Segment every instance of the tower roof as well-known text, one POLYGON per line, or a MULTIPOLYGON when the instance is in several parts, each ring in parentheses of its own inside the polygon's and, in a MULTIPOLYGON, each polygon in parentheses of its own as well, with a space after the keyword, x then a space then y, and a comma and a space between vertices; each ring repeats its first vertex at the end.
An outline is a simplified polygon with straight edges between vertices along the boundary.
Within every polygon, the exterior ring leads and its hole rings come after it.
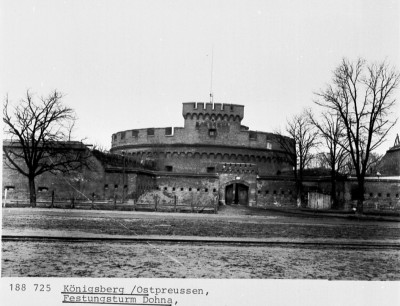
POLYGON ((400 146, 400 141, 399 134, 397 134, 394 144, 394 147, 400 146))
POLYGON ((386 152, 391 152, 400 150, 400 138, 398 133, 395 139, 395 143, 394 141, 393 147, 392 147, 386 152))
POLYGON ((397 134, 393 147, 390 148, 383 157, 379 167, 379 171, 382 175, 391 176, 399 176, 400 174, 400 138, 398 134, 397 134))

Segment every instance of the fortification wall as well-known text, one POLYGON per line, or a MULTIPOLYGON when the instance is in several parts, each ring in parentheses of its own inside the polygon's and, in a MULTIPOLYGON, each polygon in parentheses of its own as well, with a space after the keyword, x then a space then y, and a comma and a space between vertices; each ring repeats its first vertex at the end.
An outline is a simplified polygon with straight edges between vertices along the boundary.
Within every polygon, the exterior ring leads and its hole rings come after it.
MULTIPOLYGON (((220 197, 220 201, 222 204, 226 204, 226 189, 228 185, 232 185, 239 184, 245 185, 248 189, 248 205, 252 207, 257 205, 256 191, 257 187, 256 178, 257 180, 257 167, 255 164, 245 163, 221 163, 218 168, 219 168, 220 188, 219 193, 220 197)), ((234 192, 236 193, 236 189, 234 192)))
MULTIPOLYGON (((364 204, 364 211, 400 211, 400 179, 380 179, 376 178, 374 179, 366 179, 365 183, 364 204)), ((357 202, 356 197, 357 183, 355 179, 351 179, 346 182, 344 187, 345 209, 350 209, 356 206, 357 202)))
POLYGON ((275 175, 280 171, 290 170, 291 168, 284 154, 271 150, 251 150, 244 148, 221 147, 213 146, 165 146, 144 147, 135 149, 127 149, 124 153, 141 161, 153 160, 156 164, 157 169, 161 171, 167 171, 189 173, 207 173, 219 163, 253 163, 257 164, 259 173, 263 175, 275 175))
MULTIPOLYGON (((111 200, 116 199, 119 204, 124 191, 126 201, 147 197, 154 193, 167 195, 171 199, 176 195, 182 204, 190 205, 203 201, 208 204, 215 203, 215 198, 223 201, 226 186, 234 182, 242 183, 249 187, 249 205, 260 207, 296 207, 296 191, 294 179, 276 176, 266 177, 257 177, 257 169, 260 165, 253 163, 214 163, 216 173, 197 175, 193 171, 185 174, 158 172, 128 169, 117 167, 113 169, 106 169, 98 160, 95 169, 71 172, 67 175, 55 175, 48 173, 38 176, 36 180, 37 196, 38 200, 50 200, 52 191, 55 190, 56 200, 69 200, 74 197, 83 200, 90 200, 94 194, 96 200, 111 200)), ((364 207, 365 211, 400 211, 400 179, 367 178, 365 185, 365 198, 364 207)), ((10 169, 3 163, 3 191, 7 188, 8 200, 29 201, 28 179, 15 171, 10 169)), ((356 196, 357 181, 353 178, 337 183, 337 197, 345 203, 340 208, 349 210, 356 206, 356 196)), ((309 178, 304 181, 305 190, 315 190, 322 193, 330 194, 330 183, 328 178, 309 178)), ((202 160, 210 160, 212 154, 203 157, 199 156, 202 160)), ((191 164, 183 159, 182 164, 191 164)))
POLYGON ((152 128, 129 130, 118 132, 113 134, 111 152, 118 152, 128 148, 146 145, 155 145, 194 144, 237 146, 239 147, 254 148, 276 150, 281 150, 280 146, 274 139, 274 134, 263 132, 247 130, 243 130, 238 126, 233 125, 228 122, 222 122, 202 121, 196 126, 195 124, 184 128, 152 128))
MULTIPOLYGON (((53 174, 48 172, 36 177, 35 181, 36 185, 36 195, 38 201, 51 199, 53 190, 55 194, 55 200, 68 200, 72 198, 77 198, 83 200, 90 200, 94 194, 97 199, 104 197, 104 185, 105 173, 104 168, 100 162, 93 157, 90 162, 91 169, 84 168, 80 171, 70 171, 64 174, 63 173, 53 174)), ((29 187, 27 178, 18 172, 7 167, 3 161, 3 175, 2 180, 3 190, 8 189, 7 194, 8 199, 19 200, 23 201, 29 199, 29 187)))
POLYGON ((272 207, 297 207, 296 194, 296 188, 294 180, 288 179, 257 179, 257 195, 256 193, 257 201, 257 207, 261 207, 265 208, 272 207))
MULTIPOLYGON (((400 211, 400 179, 383 180, 381 179, 367 179, 365 183, 364 204, 364 211, 381 211, 396 212, 400 211)), ((257 180, 257 207, 296 207, 296 187, 293 179, 264 179, 262 178, 257 180)), ((357 183, 355 179, 350 179, 337 182, 336 196, 339 201, 339 205, 338 209, 350 210, 356 207, 357 203, 356 195, 357 183)), ((331 194, 331 187, 329 179, 308 178, 303 184, 306 192, 314 190, 323 194, 331 194)))
POLYGON ((194 176, 196 177, 177 175, 162 175, 157 176, 155 189, 144 192, 138 199, 138 203, 145 204, 155 204, 156 200, 158 203, 158 209, 162 210, 165 205, 173 206, 176 204, 179 210, 183 206, 187 209, 193 208, 196 211, 201 210, 202 207, 214 207, 218 202, 218 190, 219 182, 217 176, 194 176))

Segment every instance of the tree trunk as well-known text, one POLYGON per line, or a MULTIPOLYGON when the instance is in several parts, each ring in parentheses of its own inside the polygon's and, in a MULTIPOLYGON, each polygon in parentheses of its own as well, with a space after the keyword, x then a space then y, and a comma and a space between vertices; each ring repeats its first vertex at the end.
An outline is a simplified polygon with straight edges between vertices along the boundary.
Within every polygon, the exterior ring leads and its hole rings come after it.
POLYGON ((358 181, 357 198, 357 213, 358 213, 362 214, 363 212, 364 194, 364 186, 365 180, 364 182, 364 177, 358 177, 358 181))
POLYGON ((295 167, 293 168, 294 180, 295 178, 296 196, 297 206, 298 208, 302 207, 302 183, 299 177, 299 173, 297 171, 297 167, 295 167))
POLYGON ((304 200, 305 200, 304 188, 303 183, 303 169, 300 168, 299 170, 299 174, 297 175, 298 195, 298 206, 305 208, 307 205, 304 200))
POLYGON ((36 207, 36 195, 35 182, 34 177, 29 176, 28 178, 29 182, 30 201, 30 206, 32 207, 36 207))
POLYGON ((332 207, 333 209, 337 209, 338 207, 336 192, 336 175, 335 171, 332 171, 331 174, 331 197, 332 207))
POLYGON ((296 183, 297 195, 297 206, 300 207, 304 208, 304 200, 303 202, 304 194, 303 185, 301 181, 297 181, 296 183))
POLYGON ((302 207, 302 204, 301 193, 299 190, 297 193, 297 207, 300 208, 302 207))

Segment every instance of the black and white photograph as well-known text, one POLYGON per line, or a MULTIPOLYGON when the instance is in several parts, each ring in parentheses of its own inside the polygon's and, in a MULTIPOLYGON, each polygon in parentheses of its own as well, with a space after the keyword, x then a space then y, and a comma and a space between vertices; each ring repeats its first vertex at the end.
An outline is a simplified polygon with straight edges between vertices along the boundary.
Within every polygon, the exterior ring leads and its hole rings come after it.
POLYGON ((4 0, 0 2, 1 22, 1 48, 0 93, 3 105, 2 135, 1 284, 5 305, 113 304, 118 305, 399 305, 400 299, 400 2, 395 0, 280 1, 264 0, 113 0, 4 0))

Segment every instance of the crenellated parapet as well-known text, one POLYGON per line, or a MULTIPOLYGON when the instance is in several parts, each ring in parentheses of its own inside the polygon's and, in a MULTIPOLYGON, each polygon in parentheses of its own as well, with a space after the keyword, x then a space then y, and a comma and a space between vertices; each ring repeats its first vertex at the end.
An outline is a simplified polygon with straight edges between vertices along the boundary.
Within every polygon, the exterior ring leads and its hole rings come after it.
POLYGON ((183 107, 182 114, 185 119, 195 120, 214 120, 218 121, 222 120, 229 121, 236 121, 240 123, 244 117, 244 105, 212 103, 188 102, 190 103, 183 103, 183 107))

